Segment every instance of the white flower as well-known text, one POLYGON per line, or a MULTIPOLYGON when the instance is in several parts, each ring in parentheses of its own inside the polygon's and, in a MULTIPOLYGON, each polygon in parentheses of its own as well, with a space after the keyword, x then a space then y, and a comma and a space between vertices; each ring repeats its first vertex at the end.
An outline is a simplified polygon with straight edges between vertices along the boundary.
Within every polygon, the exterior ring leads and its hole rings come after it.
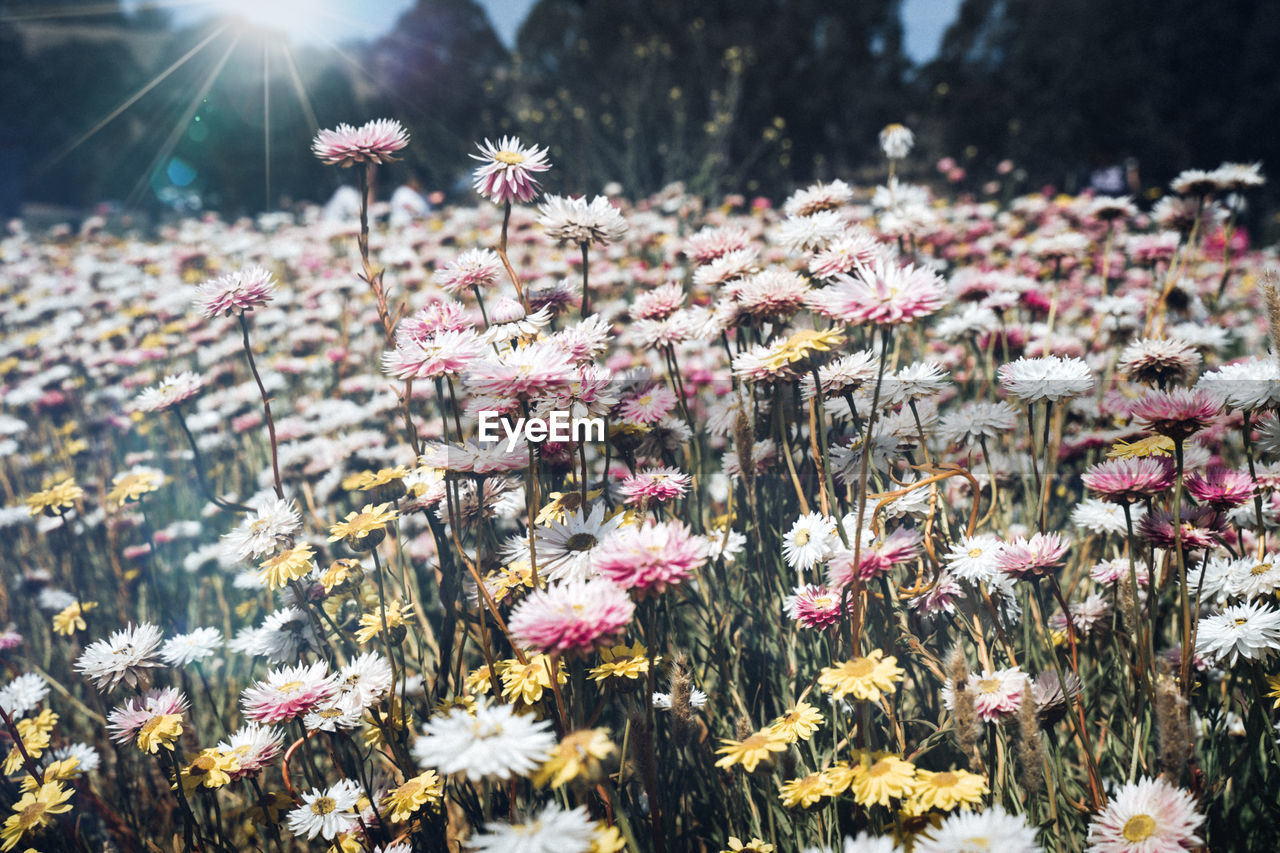
POLYGON ((425 736, 416 741, 413 748, 414 756, 421 766, 436 769, 443 773, 461 772, 474 782, 489 777, 503 779, 530 774, 548 757, 556 741, 548 721, 537 721, 532 716, 518 714, 512 705, 490 705, 482 700, 474 707, 474 715, 461 707, 429 719, 424 727, 425 736))
POLYGON ((997 567, 996 562, 1001 543, 996 536, 988 534, 980 534, 972 537, 963 536, 944 557, 949 571, 958 578, 976 583, 980 582, 989 584, 997 582, 1002 574, 997 567))
POLYGON ((958 411, 951 412, 941 417, 938 429, 938 435, 944 442, 966 446, 976 444, 984 438, 995 438, 1001 433, 1014 429, 1018 419, 1018 413, 1005 401, 989 402, 979 401, 963 404, 958 411))
MULTIPOLYGON (((670 710, 672 706, 672 698, 670 694, 659 692, 654 692, 651 697, 651 701, 654 708, 661 710, 670 710)), ((706 693, 696 688, 691 688, 689 700, 690 706, 694 709, 699 709, 705 705, 707 700, 706 693)))
POLYGON ((13 718, 19 718, 34 710, 48 695, 49 686, 43 677, 35 673, 26 673, 15 678, 0 689, 0 707, 13 718))
POLYGON ((887 158, 896 160, 905 158, 909 153, 915 142, 914 134, 909 128, 897 123, 893 123, 884 127, 880 133, 879 138, 881 149, 887 158))
POLYGON ((1105 808, 1095 817, 1088 830, 1088 853, 1170 853, 1199 847, 1202 842, 1195 831, 1206 819, 1197 809, 1195 800, 1188 792, 1174 786, 1161 777, 1146 778, 1124 785, 1114 792, 1105 808))
POLYGON ((1280 404, 1280 364, 1275 357, 1255 357, 1226 365, 1202 375, 1196 386, 1213 392, 1231 408, 1254 411, 1277 408, 1280 404))
MULTIPOLYGON (((1074 507, 1071 517, 1072 522, 1078 527, 1100 534, 1126 535, 1127 529, 1123 506, 1094 498, 1086 498, 1074 507)), ((1136 506, 1131 508, 1132 518, 1135 525, 1141 516, 1145 514, 1145 507, 1136 506)))
POLYGON ((253 511, 235 528, 223 537, 224 547, 239 560, 244 561, 263 559, 271 555, 291 541, 293 536, 301 529, 301 517, 293 501, 279 499, 273 495, 257 499, 251 503, 253 511))
POLYGON ((469 849, 491 853, 588 853, 593 846, 595 826, 583 805, 568 811, 553 803, 544 808, 535 818, 523 823, 492 822, 485 825, 484 832, 475 835, 465 844, 469 849))
MULTIPOLYGON (((566 581, 592 577, 591 556, 596 547, 620 526, 622 519, 621 514, 606 520, 604 502, 596 502, 585 514, 580 510, 565 514, 564 522, 554 521, 548 526, 535 528, 535 543, 537 564, 540 577, 545 574, 550 580, 566 581)), ((528 560, 527 548, 521 556, 528 560)))
POLYGON ((214 654, 223 642, 221 633, 217 628, 204 627, 188 633, 175 636, 166 641, 160 651, 161 658, 171 666, 183 666, 214 654))
POLYGON ((159 666, 160 662, 154 659, 162 640, 162 631, 154 624, 144 623, 136 627, 132 626, 116 631, 107 639, 94 642, 84 650, 75 663, 75 669, 94 682, 99 691, 112 690, 122 682, 131 687, 138 683, 139 670, 159 666))
POLYGON ((606 245, 621 239, 627 229, 627 224, 617 209, 604 196, 597 196, 589 203, 583 198, 568 198, 549 194, 539 209, 540 215, 538 223, 544 227, 548 235, 563 245, 606 245))
POLYGON ((77 763, 76 770, 76 776, 92 772, 100 766, 101 760, 98 752, 91 746, 82 742, 76 742, 53 750, 50 754, 50 761, 60 761, 70 758, 75 759, 77 763))
POLYGON ((1036 840, 1035 830, 1029 826, 1023 816, 1010 815, 997 805, 981 813, 957 811, 946 817, 941 824, 917 837, 914 849, 915 853, 1039 853, 1042 849, 1036 840))
POLYGON ((386 658, 376 652, 368 652, 355 658, 338 672, 336 680, 339 688, 343 693, 355 696, 358 704, 362 709, 370 707, 391 690, 393 677, 392 668, 386 658))
POLYGON ((1233 667, 1241 657, 1248 660, 1266 660, 1280 645, 1280 613, 1260 603, 1246 603, 1227 607, 1221 613, 1202 618, 1199 622, 1195 653, 1233 667))
POLYGON ((837 540, 836 521, 815 511, 798 518, 784 537, 783 544, 783 554, 788 566, 797 570, 800 574, 815 567, 819 563, 827 559, 837 540))
POLYGON ((1094 388, 1094 379, 1088 365, 1080 359, 1071 357, 1046 356, 1039 358, 1022 358, 1001 366, 998 372, 1001 385, 1008 393, 1025 402, 1044 400, 1055 402, 1089 393, 1094 388))
POLYGON ((353 830, 357 825, 356 806, 361 796, 361 790, 358 783, 345 778, 324 791, 316 789, 301 795, 302 804, 288 813, 287 824, 292 834, 313 839, 318 835, 331 842, 337 835, 353 830))

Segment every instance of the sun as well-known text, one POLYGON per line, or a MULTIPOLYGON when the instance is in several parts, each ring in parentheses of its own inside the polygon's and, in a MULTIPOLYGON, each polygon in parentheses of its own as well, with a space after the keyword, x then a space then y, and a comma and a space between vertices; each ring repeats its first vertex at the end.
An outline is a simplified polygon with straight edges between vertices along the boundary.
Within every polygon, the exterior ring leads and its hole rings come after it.
POLYGON ((215 0, 214 7, 220 12, 228 16, 241 18, 247 25, 279 31, 288 34, 332 27, 334 15, 334 0, 215 0))

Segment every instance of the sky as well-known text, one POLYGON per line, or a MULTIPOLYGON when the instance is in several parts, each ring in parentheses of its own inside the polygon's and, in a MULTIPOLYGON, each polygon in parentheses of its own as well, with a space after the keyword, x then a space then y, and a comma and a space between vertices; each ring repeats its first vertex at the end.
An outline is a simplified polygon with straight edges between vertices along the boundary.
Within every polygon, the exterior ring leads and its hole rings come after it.
MULTIPOLYGON (((300 37, 318 40, 343 40, 351 38, 372 38, 389 31, 402 12, 413 4, 415 0, 178 0, 174 5, 174 17, 183 22, 194 21, 212 14, 230 12, 240 14, 259 23, 284 27, 285 22, 307 19, 306 29, 291 27, 300 37)), ((955 16, 961 0, 903 0, 902 7, 906 53, 915 61, 926 61, 936 54, 943 34, 955 16)), ((513 46, 518 28, 536 0, 476 0, 486 10, 498 36, 508 46, 513 46)), ((125 6, 134 6, 142 0, 125 0, 125 6)))

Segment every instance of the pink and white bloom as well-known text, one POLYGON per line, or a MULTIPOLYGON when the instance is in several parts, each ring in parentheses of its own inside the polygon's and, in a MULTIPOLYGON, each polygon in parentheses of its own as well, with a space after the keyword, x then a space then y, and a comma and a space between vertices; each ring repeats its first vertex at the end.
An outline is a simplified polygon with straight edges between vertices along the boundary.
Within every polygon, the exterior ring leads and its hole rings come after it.
POLYGON ((593 565, 598 573, 627 589, 662 592, 670 585, 678 584, 689 578, 704 565, 708 557, 708 545, 703 537, 693 535, 682 521, 674 521, 619 528, 594 554, 593 565))
POLYGON ((195 302, 198 309, 205 317, 230 316, 253 310, 268 303, 275 287, 275 282, 270 272, 261 266, 254 265, 206 282, 198 288, 195 302))
POLYGON ((390 156, 408 145, 408 133, 398 121, 391 119, 378 119, 366 123, 358 128, 344 123, 332 130, 326 129, 319 131, 312 144, 312 152, 324 163, 346 168, 358 163, 370 163, 379 164, 391 162, 398 158, 390 156))
POLYGON ((241 702, 243 713, 252 720, 262 723, 274 723, 286 721, 302 716, 318 704, 332 698, 338 691, 338 687, 323 660, 309 665, 303 664, 275 669, 269 672, 266 678, 243 690, 241 702))
POLYGON ((944 281, 929 269, 905 265, 876 256, 868 266, 857 267, 852 275, 838 274, 832 277, 832 284, 811 294, 810 303, 814 310, 826 316, 851 324, 871 323, 885 326, 909 323, 934 313, 943 307, 949 299, 949 292, 944 281))
POLYGON ((469 155, 483 164, 475 170, 475 189, 481 195, 499 204, 517 201, 527 203, 537 197, 540 187, 532 174, 548 170, 547 149, 523 145, 519 138, 507 136, 501 139, 496 145, 487 139, 477 146, 481 155, 469 155))
POLYGON ((557 584, 533 592, 513 610, 508 624, 513 638, 523 646, 545 652, 587 651, 610 642, 632 620, 635 605, 626 591, 608 579, 598 578, 557 584))
POLYGON ((1088 853, 1170 853, 1198 848, 1203 842, 1196 832, 1205 820, 1190 793, 1171 784, 1162 777, 1140 779, 1122 786, 1112 794, 1106 806, 1095 817, 1088 827, 1088 853))

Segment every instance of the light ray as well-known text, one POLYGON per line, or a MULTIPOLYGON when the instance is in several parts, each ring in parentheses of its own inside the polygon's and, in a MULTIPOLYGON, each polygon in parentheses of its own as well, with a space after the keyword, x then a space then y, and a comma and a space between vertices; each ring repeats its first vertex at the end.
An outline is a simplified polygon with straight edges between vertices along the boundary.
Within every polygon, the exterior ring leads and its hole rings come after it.
POLYGON ((305 116, 309 124, 309 128, 313 134, 320 129, 312 104, 294 60, 291 50, 287 42, 280 42, 287 69, 305 116))
POLYGON ((134 206, 140 200, 156 169, 173 151, 188 125, 225 66, 242 37, 236 33, 227 49, 207 77, 194 97, 189 107, 185 109, 174 129, 158 152, 127 199, 127 206, 134 206))
POLYGON ((264 119, 263 123, 264 141, 264 193, 265 209, 270 210, 272 206, 271 199, 271 141, 270 130, 271 126, 270 103, 270 64, 269 41, 263 40, 263 109, 264 119))
MULTIPOLYGON (((94 5, 83 5, 72 8, 58 9, 50 9, 46 11, 4 15, 4 22, 22 22, 84 17, 94 17, 120 14, 122 10, 118 3, 103 3, 94 5)), ((205 5, 214 5, 217 0, 152 0, 152 6, 167 8, 181 8, 205 5)))
POLYGON ((228 25, 223 24, 193 47, 181 57, 161 72, 136 92, 123 101, 84 133, 70 143, 55 151, 46 159, 32 168, 31 175, 36 176, 41 175, 51 168, 122 114, 187 62, 227 29, 228 25))

